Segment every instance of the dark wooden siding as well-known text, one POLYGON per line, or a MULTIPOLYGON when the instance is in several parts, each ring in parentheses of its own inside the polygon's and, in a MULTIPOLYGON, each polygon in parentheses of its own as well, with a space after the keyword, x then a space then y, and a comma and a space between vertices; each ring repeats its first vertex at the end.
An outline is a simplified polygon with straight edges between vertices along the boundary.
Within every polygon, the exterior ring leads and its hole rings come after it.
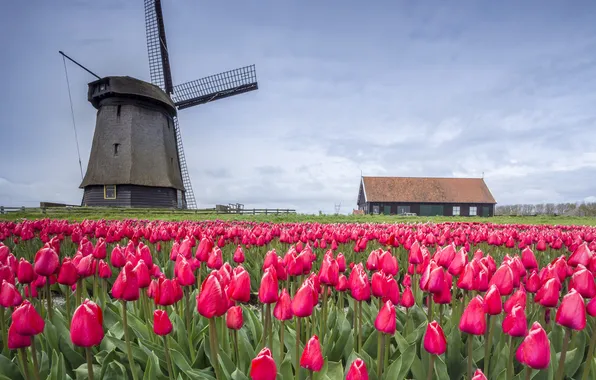
POLYGON ((177 205, 177 194, 176 189, 171 188, 151 187, 132 185, 117 185, 116 194, 116 199, 104 199, 104 189, 102 185, 85 186, 82 205, 85 206, 118 207, 146 207, 175 208, 177 205))
MULTIPOLYGON (((445 203, 447 204, 437 203, 429 203, 424 205, 443 206, 443 216, 453 216, 453 206, 460 206, 460 216, 470 216, 470 207, 477 206, 477 216, 490 217, 494 215, 494 204, 468 204, 464 203, 460 204, 445 203), (488 207, 488 214, 484 216, 483 209, 484 207, 488 207)), ((379 214, 383 214, 384 207, 388 205, 390 206, 390 215, 398 215, 398 206, 407 206, 410 208, 409 212, 419 215, 421 214, 421 203, 388 202, 366 202, 366 213, 372 214, 375 206, 379 206, 379 214)))

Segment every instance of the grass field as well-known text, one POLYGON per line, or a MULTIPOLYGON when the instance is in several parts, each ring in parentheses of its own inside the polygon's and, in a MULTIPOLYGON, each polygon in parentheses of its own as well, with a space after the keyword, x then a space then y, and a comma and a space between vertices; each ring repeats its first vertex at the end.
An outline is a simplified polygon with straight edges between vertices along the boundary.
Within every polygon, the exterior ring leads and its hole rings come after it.
POLYGON ((490 218, 474 217, 405 217, 385 215, 324 215, 302 214, 261 215, 215 214, 196 214, 191 211, 116 209, 101 209, 72 210, 68 212, 64 209, 43 214, 39 211, 35 212, 27 211, 23 212, 17 211, 0 215, 0 220, 42 219, 44 218, 80 221, 87 219, 104 219, 108 220, 121 219, 166 220, 172 221, 189 220, 241 220, 263 222, 274 222, 278 223, 289 222, 338 223, 413 223, 457 221, 462 222, 473 222, 503 224, 540 224, 563 225, 596 225, 596 218, 592 217, 540 216, 498 216, 490 218))

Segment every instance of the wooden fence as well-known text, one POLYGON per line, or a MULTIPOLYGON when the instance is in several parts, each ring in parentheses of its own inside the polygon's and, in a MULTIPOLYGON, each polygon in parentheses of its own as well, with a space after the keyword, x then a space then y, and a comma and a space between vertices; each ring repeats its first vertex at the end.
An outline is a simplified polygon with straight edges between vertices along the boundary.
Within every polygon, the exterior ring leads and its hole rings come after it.
POLYGON ((89 207, 77 206, 55 207, 12 207, 0 206, 0 214, 6 214, 10 212, 33 214, 52 215, 64 215, 99 214, 103 213, 118 214, 166 214, 171 213, 175 214, 202 215, 225 214, 262 215, 296 214, 296 209, 272 209, 268 208, 262 209, 252 208, 224 210, 216 208, 204 209, 146 208, 128 208, 106 207, 89 207))

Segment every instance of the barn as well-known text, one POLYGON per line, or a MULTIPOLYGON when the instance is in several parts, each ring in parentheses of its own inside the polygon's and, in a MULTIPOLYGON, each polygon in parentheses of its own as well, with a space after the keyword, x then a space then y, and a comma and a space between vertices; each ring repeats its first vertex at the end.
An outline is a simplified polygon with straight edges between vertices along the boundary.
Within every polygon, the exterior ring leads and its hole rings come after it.
POLYGON ((357 205, 358 209, 367 214, 375 214, 396 215, 412 213, 421 216, 481 216, 486 217, 493 216, 496 202, 483 178, 440 178, 418 177, 379 177, 361 176, 357 205))

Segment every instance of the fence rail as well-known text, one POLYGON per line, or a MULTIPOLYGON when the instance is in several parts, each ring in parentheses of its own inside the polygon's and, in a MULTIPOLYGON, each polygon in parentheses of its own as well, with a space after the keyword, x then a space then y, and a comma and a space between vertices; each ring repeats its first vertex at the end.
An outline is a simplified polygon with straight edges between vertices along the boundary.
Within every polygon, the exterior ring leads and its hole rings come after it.
POLYGON ((46 215, 51 214, 55 215, 84 214, 116 213, 125 214, 138 214, 142 213, 153 214, 157 214, 172 213, 184 215, 206 215, 219 214, 264 215, 297 214, 295 209, 266 208, 264 209, 255 208, 251 209, 231 209, 229 210, 216 208, 202 209, 193 209, 157 208, 130 208, 108 207, 89 207, 77 206, 55 207, 14 207, 0 206, 0 214, 6 214, 12 212, 34 214, 42 214, 46 215))

